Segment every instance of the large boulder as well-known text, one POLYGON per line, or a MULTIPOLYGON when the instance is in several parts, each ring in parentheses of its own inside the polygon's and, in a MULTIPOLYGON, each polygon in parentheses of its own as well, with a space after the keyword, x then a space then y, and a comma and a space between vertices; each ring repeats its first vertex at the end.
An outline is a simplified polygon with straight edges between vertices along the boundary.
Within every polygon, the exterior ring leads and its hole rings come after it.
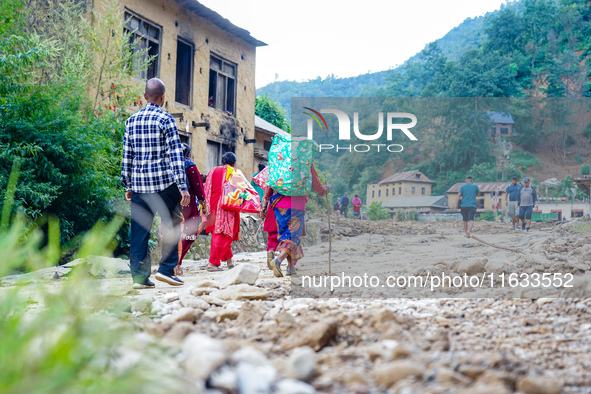
POLYGON ((248 263, 242 263, 234 268, 225 272, 218 282, 220 288, 224 289, 232 285, 243 284, 247 284, 254 285, 259 276, 260 270, 260 266, 248 263))

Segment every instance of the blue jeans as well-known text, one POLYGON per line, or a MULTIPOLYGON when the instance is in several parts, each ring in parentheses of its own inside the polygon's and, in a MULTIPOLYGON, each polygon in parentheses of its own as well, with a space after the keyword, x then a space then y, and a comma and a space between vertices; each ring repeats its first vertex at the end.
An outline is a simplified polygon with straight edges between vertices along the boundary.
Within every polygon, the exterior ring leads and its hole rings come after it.
POLYGON ((180 225, 182 221, 180 201, 181 195, 176 184, 173 184, 166 189, 157 193, 138 193, 132 192, 131 203, 131 229, 130 260, 131 272, 134 282, 143 284, 149 279, 151 272, 151 262, 148 245, 149 238, 154 216, 157 212, 161 219, 163 236, 162 245, 162 256, 159 267, 158 272, 168 276, 174 276, 174 269, 178 262, 178 246, 181 232, 180 225))
POLYGON ((521 206, 519 208, 519 219, 523 221, 525 217, 525 219, 530 220, 532 216, 533 210, 534 207, 532 206, 525 207, 521 206))

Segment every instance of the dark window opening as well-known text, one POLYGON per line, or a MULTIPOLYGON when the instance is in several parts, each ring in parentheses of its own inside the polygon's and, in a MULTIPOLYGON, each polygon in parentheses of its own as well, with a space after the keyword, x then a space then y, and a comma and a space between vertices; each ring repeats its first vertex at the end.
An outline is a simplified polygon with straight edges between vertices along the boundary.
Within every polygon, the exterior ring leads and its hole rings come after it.
POLYGON ((213 168, 221 165, 221 159, 223 155, 227 152, 234 152, 234 150, 228 145, 213 141, 207 141, 206 164, 206 174, 213 168))
POLYGON ((381 190, 378 190, 378 197, 381 197, 381 190))
POLYGON ((386 189, 386 196, 390 195, 389 194, 389 189, 386 189))
POLYGON ((418 172, 416 175, 415 173, 415 178, 418 179, 420 179, 420 175, 418 172))
POLYGON ((401 191, 401 187, 399 187, 399 195, 403 194, 402 193, 401 191))
POLYGON ((375 191, 372 191, 372 198, 375 198, 375 191))
POLYGON ((415 187, 411 187, 411 194, 415 194, 415 187))
POLYGON ((146 70, 139 70, 139 64, 133 64, 129 65, 132 74, 141 79, 149 79, 158 77, 159 73, 159 63, 160 45, 161 27, 147 21, 141 17, 126 10, 124 13, 125 24, 124 33, 129 35, 129 43, 134 54, 142 51, 141 59, 137 57, 137 62, 141 62, 152 59, 146 70))
POLYGON ((425 195, 425 188, 423 187, 421 191, 421 194, 424 195, 425 195))
POLYGON ((500 130, 501 135, 508 135, 509 133, 509 129, 506 127, 501 127, 500 130))
POLYGON ((192 80, 193 60, 193 46, 187 42, 179 39, 177 41, 177 53, 176 74, 175 97, 175 101, 187 105, 191 105, 192 80))
POLYGON ((484 199, 477 199, 477 208, 482 209, 484 209, 484 199))
POLYGON ((225 112, 230 115, 234 115, 235 109, 236 85, 236 65, 211 55, 210 62, 209 85, 208 104, 209 106, 225 112))
POLYGON ((393 187, 392 190, 392 194, 394 197, 395 193, 395 187, 393 187))
POLYGON ((270 151, 270 148, 272 144, 272 141, 267 141, 265 140, 263 144, 264 144, 264 150, 269 151, 270 151))

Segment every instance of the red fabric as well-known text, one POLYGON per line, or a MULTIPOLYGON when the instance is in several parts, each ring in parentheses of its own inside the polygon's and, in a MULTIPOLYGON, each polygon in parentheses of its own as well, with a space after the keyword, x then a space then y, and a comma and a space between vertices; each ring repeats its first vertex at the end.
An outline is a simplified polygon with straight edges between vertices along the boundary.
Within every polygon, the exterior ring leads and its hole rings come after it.
POLYGON ((219 233, 213 233, 211 243, 211 250, 210 255, 209 262, 214 265, 219 266, 221 261, 227 261, 233 257, 232 249, 231 248, 233 240, 232 238, 219 233))
POLYGON ((188 252, 191 246, 194 241, 192 240, 186 240, 186 239, 181 241, 180 250, 179 248, 180 253, 179 258, 179 265, 181 265, 184 258, 188 252))
POLYGON ((213 168, 208 175, 205 187, 206 198, 209 204, 210 214, 206 219, 206 232, 219 233, 223 234, 235 240, 239 240, 240 220, 239 212, 226 211, 221 209, 220 204, 223 191, 223 185, 225 181, 227 166, 222 166, 213 168))
POLYGON ((272 250, 276 250, 279 244, 278 237, 278 229, 273 209, 270 209, 267 214, 264 221, 263 230, 267 232, 268 236, 267 251, 272 250))
POLYGON ((213 168, 209 173, 206 182, 205 189, 206 199, 208 200, 211 213, 207 218, 206 231, 212 233, 210 256, 209 262, 215 265, 220 265, 220 261, 226 261, 234 256, 231 249, 232 242, 239 239, 240 223, 240 216, 239 212, 233 212, 220 209, 221 197, 227 169, 226 166, 213 168))
POLYGON ((312 183, 311 187, 313 191, 316 191, 319 195, 320 197, 324 196, 325 192, 324 186, 323 186, 315 169, 315 167, 313 163, 311 165, 311 171, 312 183))
POLYGON ((186 236, 197 235, 199 224, 199 215, 197 203, 197 198, 200 202, 205 200, 203 189, 203 184, 200 173, 194 164, 187 169, 187 176, 189 188, 190 200, 189 205, 183 208, 183 215, 184 219, 183 228, 183 232, 186 236))

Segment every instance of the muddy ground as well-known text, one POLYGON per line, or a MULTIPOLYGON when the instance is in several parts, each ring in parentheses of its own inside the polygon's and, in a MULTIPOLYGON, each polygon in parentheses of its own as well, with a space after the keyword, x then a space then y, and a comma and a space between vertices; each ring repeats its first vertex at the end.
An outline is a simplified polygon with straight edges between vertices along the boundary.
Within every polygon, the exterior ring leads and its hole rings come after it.
MULTIPOLYGON (((417 275, 481 275, 487 273, 572 273, 574 288, 559 286, 542 292, 532 287, 482 289, 452 288, 436 293, 427 288, 367 289, 341 289, 332 293, 324 287, 309 293, 301 285, 302 276, 328 275, 328 228, 320 219, 312 220, 309 227, 320 242, 305 249, 306 257, 299 262, 297 276, 276 278, 267 267, 264 251, 236 254, 237 268, 214 274, 205 271, 206 260, 186 260, 184 267, 185 286, 174 287, 158 282, 156 289, 130 290, 131 281, 123 260, 104 260, 92 263, 103 291, 122 296, 130 306, 122 319, 132 322, 139 335, 148 335, 153 342, 169 349, 161 356, 177 366, 176 372, 191 392, 226 393, 382 393, 591 393, 591 298, 586 288, 591 270, 591 223, 586 220, 558 225, 534 224, 532 232, 509 231, 508 225, 478 222, 472 234, 485 242, 517 251, 495 248, 464 237, 460 223, 380 222, 356 222, 347 218, 333 218, 331 273, 417 275)), ((11 286, 15 278, 4 279, 4 286, 11 286)))

